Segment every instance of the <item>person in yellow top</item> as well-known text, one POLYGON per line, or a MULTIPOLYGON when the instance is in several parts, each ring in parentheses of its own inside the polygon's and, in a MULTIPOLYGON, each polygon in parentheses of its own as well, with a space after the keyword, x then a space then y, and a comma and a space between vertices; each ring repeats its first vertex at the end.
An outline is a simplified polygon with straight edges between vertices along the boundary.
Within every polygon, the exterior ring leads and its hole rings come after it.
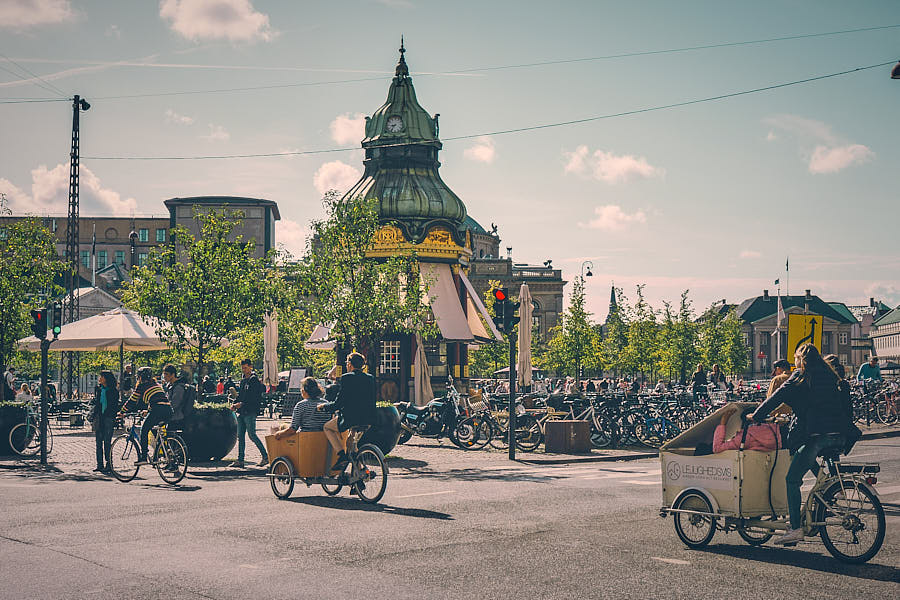
MULTIPOLYGON (((780 359, 773 364, 773 377, 770 383, 767 394, 767 398, 771 397, 788 379, 791 373, 791 365, 786 359, 780 359)), ((771 413, 774 416, 788 416, 793 412, 787 404, 783 403, 771 413)))

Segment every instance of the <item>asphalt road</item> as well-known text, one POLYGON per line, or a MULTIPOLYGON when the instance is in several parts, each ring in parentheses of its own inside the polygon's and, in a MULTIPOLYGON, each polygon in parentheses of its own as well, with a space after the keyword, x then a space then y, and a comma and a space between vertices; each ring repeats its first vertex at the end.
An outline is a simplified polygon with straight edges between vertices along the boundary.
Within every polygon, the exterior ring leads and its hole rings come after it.
POLYGON ((831 558, 817 538, 791 549, 749 547, 735 534, 718 533, 707 550, 690 551, 676 538, 671 519, 659 518, 660 481, 658 460, 552 466, 479 462, 478 455, 449 469, 419 461, 394 459, 388 491, 381 506, 368 506, 346 493, 334 498, 299 483, 290 501, 277 501, 264 477, 241 474, 190 476, 178 487, 167 486, 145 466, 132 484, 79 476, 0 473, 0 597, 23 598, 454 598, 814 598, 893 598, 900 588, 900 439, 863 441, 854 453, 862 460, 882 460, 878 487, 888 510, 887 542, 868 566, 846 566, 831 558))

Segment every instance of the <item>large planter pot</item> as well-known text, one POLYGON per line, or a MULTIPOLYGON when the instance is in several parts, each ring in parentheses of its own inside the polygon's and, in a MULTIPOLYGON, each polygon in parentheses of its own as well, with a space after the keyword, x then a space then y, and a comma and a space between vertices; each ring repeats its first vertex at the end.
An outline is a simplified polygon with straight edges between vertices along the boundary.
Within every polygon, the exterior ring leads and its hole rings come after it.
POLYGON ((0 454, 5 456, 15 454, 9 445, 9 438, 10 430, 16 425, 25 421, 25 413, 24 404, 20 403, 10 403, 0 402, 0 454))
POLYGON ((376 421, 374 425, 368 429, 361 439, 360 444, 370 443, 374 444, 380 448, 384 455, 387 455, 397 444, 401 431, 401 419, 398 410, 393 406, 380 406, 376 408, 376 421))
POLYGON ((233 411, 226 406, 210 406, 198 405, 193 414, 185 420, 183 438, 187 444, 189 457, 193 461, 200 461, 219 460, 227 455, 234 447, 237 441, 237 420, 233 411))

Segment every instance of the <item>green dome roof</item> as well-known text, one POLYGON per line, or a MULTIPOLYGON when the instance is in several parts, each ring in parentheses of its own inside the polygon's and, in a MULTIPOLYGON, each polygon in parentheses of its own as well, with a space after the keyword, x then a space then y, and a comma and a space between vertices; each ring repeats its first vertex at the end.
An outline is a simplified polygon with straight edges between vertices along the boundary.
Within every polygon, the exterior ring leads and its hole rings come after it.
POLYGON ((380 205, 380 215, 384 221, 396 221, 411 242, 420 242, 432 225, 443 224, 453 231, 461 245, 463 238, 462 229, 467 216, 465 206, 459 197, 443 182, 439 174, 438 153, 442 146, 438 137, 438 115, 432 117, 419 105, 404 56, 406 51, 401 43, 399 61, 388 94, 387 101, 370 117, 366 118, 366 138, 361 142, 365 152, 364 175, 348 192, 348 196, 361 196, 368 199, 378 198, 380 205))

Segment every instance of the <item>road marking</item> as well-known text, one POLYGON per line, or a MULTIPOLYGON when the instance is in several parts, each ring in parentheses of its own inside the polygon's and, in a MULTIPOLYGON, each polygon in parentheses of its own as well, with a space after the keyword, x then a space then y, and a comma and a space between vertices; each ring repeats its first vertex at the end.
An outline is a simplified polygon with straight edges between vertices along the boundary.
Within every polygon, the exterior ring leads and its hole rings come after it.
POLYGON ((624 483, 638 485, 660 485, 660 481, 648 481, 630 480, 626 480, 622 482, 624 483))
POLYGON ((664 563, 676 565, 690 565, 691 562, 678 559, 671 558, 655 557, 650 557, 651 559, 659 561, 664 563))
POLYGON ((240 564, 239 566, 243 568, 259 569, 258 568, 260 567, 258 565, 246 564, 240 564))
POLYGON ((398 496, 395 498, 401 499, 417 497, 430 496, 446 494, 455 493, 455 492, 451 490, 449 491, 443 491, 426 493, 398 496))
POLYGON ((585 476, 581 476, 578 478, 588 480, 620 478, 656 476, 661 474, 661 470, 656 470, 643 473, 637 472, 604 473, 595 475, 585 476))

